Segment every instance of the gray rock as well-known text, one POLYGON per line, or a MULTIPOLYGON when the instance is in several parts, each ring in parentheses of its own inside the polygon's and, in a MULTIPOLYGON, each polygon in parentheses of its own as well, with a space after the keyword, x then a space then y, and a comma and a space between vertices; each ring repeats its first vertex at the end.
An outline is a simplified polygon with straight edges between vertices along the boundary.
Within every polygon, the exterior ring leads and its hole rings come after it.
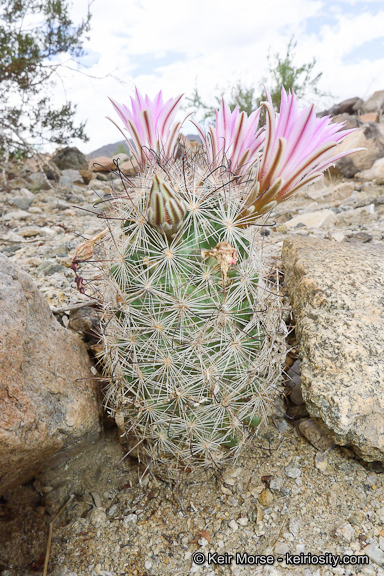
POLYGON ((354 132, 348 135, 338 147, 338 152, 361 147, 365 149, 343 158, 339 159, 336 163, 336 167, 343 176, 350 178, 359 172, 365 171, 372 167, 375 161, 384 156, 384 129, 381 125, 374 122, 367 122, 354 132))
POLYGON ((335 105, 329 110, 329 114, 335 115, 344 114, 342 113, 350 114, 354 114, 355 110, 355 105, 359 103, 359 102, 363 103, 359 97, 353 97, 355 98, 350 98, 341 102, 341 103, 335 105))
POLYGON ((62 272, 66 271, 66 267, 63 266, 57 263, 49 261, 44 261, 37 267, 36 271, 38 275, 47 276, 53 275, 54 274, 58 272, 62 272))
POLYGON ((28 198, 21 196, 15 196, 11 201, 13 205, 17 206, 18 208, 22 210, 26 210, 30 207, 33 202, 33 198, 28 198))
POLYGON ((72 169, 75 170, 88 169, 88 163, 84 154, 79 150, 75 147, 65 147, 65 148, 57 150, 52 159, 52 160, 60 170, 72 169))
POLYGON ((367 461, 384 461, 384 269, 384 249, 382 245, 336 243, 306 237, 286 239, 283 248, 283 264, 286 284, 297 322, 296 332, 302 356, 301 375, 303 394, 308 412, 313 416, 320 418, 330 430, 336 443, 343 445, 352 444, 359 455, 367 461))
POLYGON ((59 186, 64 187, 72 188, 75 183, 79 184, 83 184, 83 179, 79 171, 78 170, 70 169, 66 169, 62 171, 62 174, 59 181, 59 186))
POLYGON ((46 175, 40 172, 35 172, 37 173, 33 173, 28 176, 28 180, 31 185, 42 190, 49 190, 50 188, 46 175))
POLYGON ((368 555, 369 559, 376 564, 380 566, 384 566, 384 552, 380 549, 376 543, 371 543, 365 548, 364 548, 363 552, 368 555))
POLYGON ((289 465, 285 468, 285 472, 288 478, 296 479, 300 477, 301 475, 301 471, 299 467, 293 465, 289 465))
POLYGON ((52 462, 96 438, 99 432, 99 408, 97 386, 92 374, 90 361, 84 344, 73 334, 65 329, 55 320, 45 299, 37 289, 28 275, 19 269, 4 255, 0 254, 0 428, 0 495, 11 488, 30 479, 46 464, 52 462))

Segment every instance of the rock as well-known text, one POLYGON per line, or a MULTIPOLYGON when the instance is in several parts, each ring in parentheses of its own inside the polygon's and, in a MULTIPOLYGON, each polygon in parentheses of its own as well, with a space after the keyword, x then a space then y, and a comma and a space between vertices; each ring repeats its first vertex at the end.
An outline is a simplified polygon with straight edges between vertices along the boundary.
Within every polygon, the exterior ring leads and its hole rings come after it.
POLYGON ((363 553, 367 555, 368 555, 371 561, 380 566, 384 566, 384 552, 380 549, 376 543, 372 543, 367 546, 367 547, 363 549, 363 553))
POLYGON ((362 108, 362 109, 364 113, 368 113, 379 112, 384 109, 384 91, 376 91, 364 104, 362 108))
POLYGON ((357 97, 353 97, 355 98, 350 98, 341 102, 341 103, 335 105, 330 109, 328 113, 334 116, 345 113, 349 115, 353 115, 356 109, 355 106, 360 103, 362 104, 362 100, 357 97))
POLYGON ((293 366, 289 369, 287 374, 289 379, 286 384, 290 389, 289 398, 293 404, 297 405, 301 405, 305 404, 302 395, 301 385, 300 370, 300 361, 299 359, 294 362, 293 366))
POLYGON ((281 492, 283 488, 284 484, 284 482, 283 478, 279 477, 275 477, 270 480, 269 486, 270 490, 273 494, 277 494, 281 492))
POLYGON ((361 207, 345 211, 338 214, 335 220, 337 226, 349 227, 352 225, 358 225, 371 224, 373 220, 378 220, 378 214, 375 208, 375 204, 373 203, 366 206, 361 207))
POLYGON ((338 152, 361 147, 366 149, 355 153, 349 156, 339 159, 336 163, 336 167, 341 174, 346 177, 351 178, 357 173, 371 168, 375 161, 384 156, 384 128, 378 123, 368 122, 346 137, 338 146, 338 152))
POLYGON ((21 237, 26 238, 34 237, 35 236, 40 235, 42 231, 40 227, 34 226, 25 226, 27 227, 20 228, 18 233, 21 237))
POLYGON ((384 270, 383 266, 384 250, 383 245, 337 243, 306 237, 286 239, 283 246, 283 267, 285 271, 285 282, 297 321, 296 334, 302 358, 301 365, 301 377, 303 394, 308 412, 313 416, 321 419, 330 431, 335 442, 341 445, 351 444, 362 458, 368 461, 384 461, 384 270))
POLYGON ((339 527, 336 531, 336 534, 340 537, 344 539, 348 542, 352 542, 350 541, 355 537, 355 533, 354 529, 351 524, 347 522, 339 527))
POLYGON ((378 113, 370 112, 372 113, 367 113, 360 116, 360 120, 365 123, 368 122, 377 122, 379 121, 379 117, 378 113))
POLYGON ((338 184, 330 186, 326 186, 322 188, 317 190, 310 187, 307 192, 307 196, 312 200, 319 202, 330 202, 332 203, 345 200, 347 198, 352 194, 355 189, 355 184, 352 182, 343 182, 338 184))
POLYGON ((139 171, 139 167, 138 163, 134 157, 131 157, 131 159, 121 164, 120 167, 121 171, 127 176, 135 176, 139 171))
POLYGON ((362 232, 359 232, 355 234, 348 234, 345 238, 345 242, 358 243, 366 243, 372 241, 373 237, 370 235, 366 233, 362 232))
POLYGON ((273 495, 269 489, 265 489, 260 493, 259 497, 259 501, 261 505, 267 507, 271 505, 274 499, 273 495))
POLYGON ((31 217, 30 213, 24 210, 19 210, 17 211, 13 211, 9 212, 3 216, 3 220, 8 222, 14 220, 25 220, 31 217))
POLYGON ((129 161, 130 157, 128 154, 124 153, 117 153, 112 156, 112 160, 117 160, 119 163, 119 165, 128 161, 129 161))
POLYGON ((65 148, 57 150, 52 159, 52 160, 60 170, 72 169, 75 170, 87 169, 88 165, 87 159, 83 153, 75 147, 65 147, 65 148))
POLYGON ((107 173, 116 170, 116 166, 111 158, 104 156, 99 156, 101 157, 94 158, 89 161, 88 169, 93 172, 102 172, 107 173))
POLYGON ((384 178, 384 157, 380 158, 374 162, 370 169, 359 172, 354 176, 360 180, 366 180, 370 181, 375 179, 384 178))
POLYGON ((320 210, 322 211, 310 212, 306 213, 296 216, 283 224, 289 229, 295 228, 301 226, 299 225, 305 226, 308 228, 320 228, 332 226, 336 221, 336 217, 335 213, 331 210, 320 210))
POLYGON ((82 178, 84 183, 87 185, 94 179, 96 178, 96 174, 91 171, 87 169, 82 169, 84 170, 79 170, 79 172, 82 178))
POLYGON ((285 473, 289 478, 296 479, 300 477, 301 475, 301 471, 299 467, 293 465, 289 465, 285 467, 285 473))
POLYGON ((2 408, 0 414, 0 495, 9 489, 32 478, 44 465, 96 438, 99 432, 99 408, 96 385, 91 370, 91 364, 84 345, 77 337, 59 325, 53 316, 47 303, 28 275, 19 269, 8 259, 0 253, 0 366, 0 393, 2 408))
POLYGON ((345 239, 345 235, 344 231, 340 230, 330 230, 326 236, 327 239, 334 240, 334 241, 339 242, 343 241, 345 239))
POLYGON ((71 169, 66 169, 62 171, 62 174, 59 181, 59 186, 64 187, 72 188, 74 183, 75 184, 82 184, 84 183, 82 175, 81 175, 79 170, 71 169))
POLYGON ((327 452, 317 452, 315 456, 315 467, 323 474, 327 474, 328 470, 328 467, 327 452))
POLYGON ((46 175, 40 172, 35 172, 37 173, 33 173, 28 176, 28 181, 32 186, 40 189, 41 190, 49 190, 50 186, 47 178, 46 175))
POLYGON ((363 123, 358 115, 350 115, 346 113, 343 114, 340 114, 335 116, 331 119, 331 123, 343 123, 343 129, 354 129, 359 127, 363 125, 363 123))
POLYGON ((22 210, 27 211, 33 202, 34 198, 28 198, 21 196, 16 196, 11 199, 11 203, 15 206, 22 210))
POLYGON ((106 523, 107 519, 107 517, 106 512, 102 509, 98 508, 94 508, 88 515, 89 521, 95 526, 101 526, 106 523))
POLYGON ((300 432, 316 449, 321 450, 327 450, 333 447, 334 443, 331 436, 331 432, 327 428, 323 422, 315 420, 311 418, 300 422, 299 427, 300 432))

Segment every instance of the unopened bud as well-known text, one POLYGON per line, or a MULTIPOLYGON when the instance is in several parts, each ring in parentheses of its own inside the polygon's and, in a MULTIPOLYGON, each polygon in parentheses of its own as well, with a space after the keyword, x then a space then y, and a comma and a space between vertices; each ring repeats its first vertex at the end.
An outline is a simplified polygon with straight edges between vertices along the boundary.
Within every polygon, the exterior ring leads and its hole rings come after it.
POLYGON ((183 199, 166 183, 155 174, 149 196, 147 212, 147 218, 149 223, 161 231, 165 232, 167 236, 171 236, 177 232, 187 212, 187 208, 183 199))

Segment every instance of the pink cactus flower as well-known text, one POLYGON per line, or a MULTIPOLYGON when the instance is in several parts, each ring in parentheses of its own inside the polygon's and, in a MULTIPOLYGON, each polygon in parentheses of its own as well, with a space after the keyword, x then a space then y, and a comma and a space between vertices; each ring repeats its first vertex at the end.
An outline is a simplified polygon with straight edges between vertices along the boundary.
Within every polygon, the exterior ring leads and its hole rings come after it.
POLYGON ((209 134, 206 136, 204 131, 200 125, 192 121, 198 130, 205 148, 208 160, 213 167, 215 168, 223 164, 225 158, 229 168, 235 175, 244 175, 259 158, 259 152, 264 140, 263 130, 258 128, 259 119, 261 108, 255 111, 249 116, 244 112, 239 112, 238 105, 231 114, 229 106, 222 100, 221 107, 216 113, 216 124, 208 126, 209 134))
POLYGON ((332 165, 340 158, 360 150, 360 148, 337 153, 336 147, 346 136, 356 129, 342 130, 344 123, 331 123, 329 116, 317 118, 314 109, 315 105, 299 110, 294 92, 288 93, 282 88, 281 106, 279 115, 275 113, 269 93, 267 92, 267 102, 262 103, 266 110, 266 123, 264 147, 260 161, 257 181, 246 198, 239 219, 243 221, 244 225, 249 225, 257 216, 266 212, 271 209, 278 203, 285 200, 303 186, 320 178, 323 172, 332 165))
POLYGON ((183 123, 189 114, 181 121, 173 122, 183 95, 170 99, 164 104, 161 90, 152 101, 147 95, 143 97, 136 87, 136 98, 131 97, 131 110, 128 106, 116 102, 110 98, 113 105, 133 141, 133 145, 123 132, 123 134, 133 155, 140 164, 144 165, 146 161, 151 160, 154 154, 161 154, 166 160, 173 156, 176 143, 183 123))

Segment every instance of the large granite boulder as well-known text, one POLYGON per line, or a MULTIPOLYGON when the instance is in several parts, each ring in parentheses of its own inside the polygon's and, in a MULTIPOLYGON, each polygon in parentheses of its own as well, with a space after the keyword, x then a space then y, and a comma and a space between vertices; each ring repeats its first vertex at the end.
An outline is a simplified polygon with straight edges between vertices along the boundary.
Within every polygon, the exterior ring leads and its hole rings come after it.
POLYGON ((310 415, 321 419, 332 432, 335 442, 341 445, 352 445, 360 456, 368 461, 384 461, 384 245, 352 245, 303 237, 286 239, 283 246, 283 263, 286 284, 297 322, 297 336, 302 357, 301 368, 302 393, 310 415))
POLYGON ((84 344, 78 337, 61 326, 53 316, 45 299, 35 286, 29 276, 14 265, 10 260, 0 253, 0 495, 10 488, 28 480, 48 462, 97 438, 100 430, 99 421, 99 405, 97 385, 91 370, 91 364, 84 344))

